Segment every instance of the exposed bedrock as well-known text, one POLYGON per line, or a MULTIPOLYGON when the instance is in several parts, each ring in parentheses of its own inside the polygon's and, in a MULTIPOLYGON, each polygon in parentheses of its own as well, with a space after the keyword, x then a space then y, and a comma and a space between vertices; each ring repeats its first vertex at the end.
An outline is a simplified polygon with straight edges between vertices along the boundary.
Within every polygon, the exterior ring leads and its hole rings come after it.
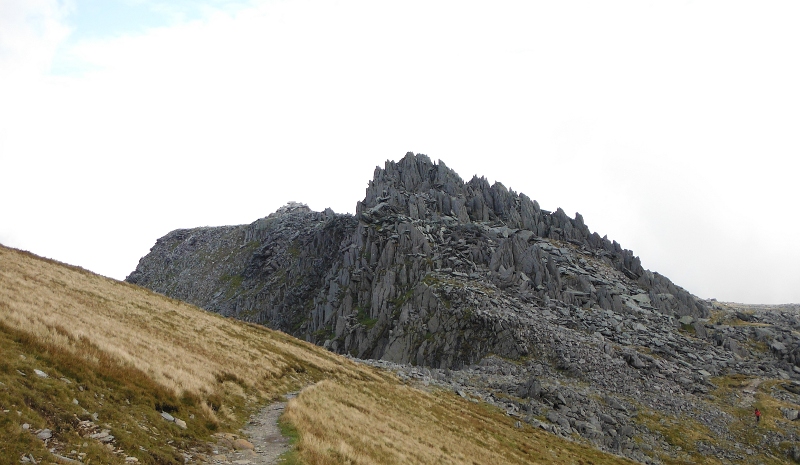
POLYGON ((159 239, 127 280, 219 313, 270 326, 352 356, 439 367, 457 367, 474 363, 489 353, 511 358, 553 352, 546 329, 533 324, 544 311, 609 310, 622 315, 657 312, 666 317, 707 317, 707 304, 658 274, 643 269, 638 258, 617 243, 590 231, 579 213, 572 219, 560 209, 549 213, 528 197, 476 176, 466 183, 442 162, 434 163, 426 156, 409 154, 376 170, 363 201, 357 203, 356 216, 310 211, 304 204, 292 203, 249 225, 176 230, 159 239))

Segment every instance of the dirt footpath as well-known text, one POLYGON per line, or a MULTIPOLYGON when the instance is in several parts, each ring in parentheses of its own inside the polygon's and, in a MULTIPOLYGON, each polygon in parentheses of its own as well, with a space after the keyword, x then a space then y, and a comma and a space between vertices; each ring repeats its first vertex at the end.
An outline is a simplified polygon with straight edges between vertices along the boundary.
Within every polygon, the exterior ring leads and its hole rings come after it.
MULTIPOLYGON (((289 450, 288 439, 281 435, 277 423, 286 406, 286 402, 278 402, 265 407, 250 418, 246 426, 238 436, 228 433, 219 433, 215 435, 218 441, 215 447, 215 455, 211 456, 209 461, 216 464, 261 465, 277 464, 279 456, 289 450)), ((297 393, 286 394, 287 400, 295 397, 297 393)))

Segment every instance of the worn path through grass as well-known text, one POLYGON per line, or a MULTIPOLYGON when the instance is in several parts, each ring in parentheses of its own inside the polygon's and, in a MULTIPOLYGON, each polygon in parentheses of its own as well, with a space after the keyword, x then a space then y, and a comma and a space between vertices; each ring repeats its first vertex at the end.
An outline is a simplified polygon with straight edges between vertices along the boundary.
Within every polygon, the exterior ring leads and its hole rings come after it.
POLYGON ((273 465, 279 463, 285 463, 282 456, 289 454, 291 450, 290 438, 283 435, 279 423, 279 419, 285 409, 288 400, 294 398, 297 392, 285 395, 287 400, 273 403, 259 410, 250 417, 245 426, 241 431, 243 441, 238 441, 236 436, 223 433, 217 435, 217 443, 212 445, 214 452, 210 459, 210 463, 223 464, 232 463, 246 465, 273 465))

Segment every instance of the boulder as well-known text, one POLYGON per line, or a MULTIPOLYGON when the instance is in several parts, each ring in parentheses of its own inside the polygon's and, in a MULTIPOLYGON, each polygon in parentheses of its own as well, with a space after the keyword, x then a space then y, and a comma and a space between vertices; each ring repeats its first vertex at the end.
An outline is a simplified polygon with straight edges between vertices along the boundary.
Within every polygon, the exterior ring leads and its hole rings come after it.
POLYGON ((793 383, 784 384, 783 387, 786 390, 795 394, 799 394, 800 396, 800 383, 792 382, 793 383))
POLYGON ((237 450, 252 450, 254 449, 254 445, 250 442, 242 438, 235 439, 232 443, 233 448, 237 450))
POLYGON ((637 353, 630 352, 626 352, 621 355, 629 365, 637 369, 642 369, 648 366, 642 361, 637 353))
POLYGON ((540 394, 542 389, 541 382, 532 376, 528 381, 518 386, 516 392, 517 396, 523 398, 527 398, 538 397, 540 394))
POLYGON ((788 420, 793 421, 797 420, 800 415, 800 411, 796 409, 791 409, 783 407, 780 408, 780 409, 784 417, 788 420))
POLYGON ((740 358, 745 358, 750 355, 746 348, 740 346, 737 340, 729 337, 725 339, 723 346, 727 348, 736 356, 740 358))
POLYGON ((787 351, 786 345, 783 343, 779 341, 773 341, 770 345, 770 349, 776 352, 782 353, 787 351))
POLYGON ((695 336, 702 339, 706 339, 708 336, 708 334, 704 323, 700 321, 697 321, 692 325, 695 331, 695 336))

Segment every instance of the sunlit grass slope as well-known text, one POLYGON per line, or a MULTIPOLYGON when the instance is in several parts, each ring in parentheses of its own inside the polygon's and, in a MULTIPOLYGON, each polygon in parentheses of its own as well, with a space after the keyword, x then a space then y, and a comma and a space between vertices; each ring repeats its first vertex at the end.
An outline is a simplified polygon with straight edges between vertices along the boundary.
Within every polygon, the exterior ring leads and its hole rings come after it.
POLYGON ((381 379, 376 371, 362 367, 317 347, 263 327, 241 323, 133 286, 8 248, 0 247, 0 383, 0 429, 3 437, 18 437, 19 441, 0 441, 2 456, 17 462, 22 453, 47 454, 43 441, 30 441, 32 434, 21 429, 26 422, 33 429, 52 428, 58 451, 82 453, 81 421, 94 421, 99 430, 110 429, 122 453, 114 454, 102 446, 86 455, 97 463, 112 463, 133 455, 145 463, 184 463, 180 452, 194 448, 202 452, 201 442, 217 429, 229 430, 240 426, 254 406, 324 378, 381 379), (159 417, 164 410, 187 422, 185 431, 159 417), (48 379, 35 375, 35 369, 48 374, 48 379))
POLYGON ((309 385, 288 407, 283 423, 296 429, 299 439, 291 459, 304 463, 629 463, 621 459, 526 427, 517 429, 515 421, 501 412, 445 392, 425 392, 399 383, 393 375, 360 365, 279 332, 222 317, 148 291, 0 245, 0 463, 17 463, 23 453, 54 462, 56 454, 89 463, 124 463, 126 457, 136 457, 140 463, 168 463, 201 462, 210 452, 208 444, 214 431, 237 431, 254 409, 290 391, 309 385), (163 410, 187 422, 186 430, 160 417, 163 410), (102 430, 116 437, 110 446, 90 437, 102 430), (47 427, 54 435, 46 444, 33 433, 47 427))

